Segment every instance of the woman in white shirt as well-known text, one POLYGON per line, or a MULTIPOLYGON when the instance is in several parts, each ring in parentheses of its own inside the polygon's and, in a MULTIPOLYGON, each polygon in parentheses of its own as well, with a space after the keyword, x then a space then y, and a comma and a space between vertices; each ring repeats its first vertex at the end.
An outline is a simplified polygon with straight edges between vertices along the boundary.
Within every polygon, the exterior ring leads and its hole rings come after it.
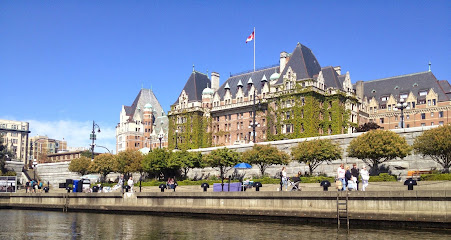
POLYGON ((342 191, 346 190, 345 171, 346 172, 344 168, 344 164, 340 164, 340 166, 337 170, 337 175, 338 181, 339 179, 342 183, 342 188, 337 190, 342 191))
POLYGON ((282 180, 283 186, 281 187, 285 186, 286 187, 286 191, 288 191, 288 181, 286 169, 284 166, 282 169, 282 180))
POLYGON ((360 171, 361 179, 362 177, 362 182, 363 186, 362 187, 362 191, 366 191, 365 190, 368 185, 369 176, 369 172, 367 170, 365 164, 360 171))

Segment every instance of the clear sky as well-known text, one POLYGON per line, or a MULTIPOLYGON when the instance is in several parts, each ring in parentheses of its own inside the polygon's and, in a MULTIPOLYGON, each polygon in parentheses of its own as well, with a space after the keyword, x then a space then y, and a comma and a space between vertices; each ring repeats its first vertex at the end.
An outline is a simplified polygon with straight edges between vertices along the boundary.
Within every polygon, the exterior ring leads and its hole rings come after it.
POLYGON ((451 26, 451 1, 90 1, 4 1, 0 2, 0 118, 29 121, 33 137, 38 134, 60 139, 65 138, 69 146, 86 148, 89 144, 89 135, 93 119, 101 128, 97 143, 115 150, 115 128, 122 105, 131 105, 141 88, 152 88, 165 111, 175 102, 191 72, 193 63, 196 70, 204 73, 214 71, 221 74, 220 85, 231 74, 253 69, 253 44, 244 42, 256 27, 256 68, 277 64, 281 51, 292 52, 298 41, 310 48, 317 58, 321 66, 342 66, 342 72, 350 71, 352 82, 382 78, 424 71, 428 71, 428 61, 432 62, 432 71, 439 80, 451 80, 450 50, 451 26))

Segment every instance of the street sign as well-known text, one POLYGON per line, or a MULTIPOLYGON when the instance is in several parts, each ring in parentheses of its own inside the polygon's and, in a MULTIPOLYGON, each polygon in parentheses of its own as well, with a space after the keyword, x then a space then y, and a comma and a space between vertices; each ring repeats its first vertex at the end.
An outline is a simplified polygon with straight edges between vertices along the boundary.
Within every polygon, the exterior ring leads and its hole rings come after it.
POLYGON ((96 134, 90 134, 90 140, 96 140, 96 134))

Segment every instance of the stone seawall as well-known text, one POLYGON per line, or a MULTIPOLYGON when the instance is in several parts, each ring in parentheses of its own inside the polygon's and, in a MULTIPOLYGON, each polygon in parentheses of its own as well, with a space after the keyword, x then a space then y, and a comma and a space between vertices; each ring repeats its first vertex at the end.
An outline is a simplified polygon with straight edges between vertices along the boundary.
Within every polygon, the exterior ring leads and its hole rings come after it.
POLYGON ((451 228, 451 190, 444 190, 440 191, 362 192, 225 192, 203 192, 199 193, 189 192, 139 193, 108 193, 14 194, 0 194, 0 208, 15 208, 38 209, 77 211, 89 211, 108 212, 125 211, 130 213, 157 214, 173 213, 180 214, 220 215, 266 217, 282 217, 302 219, 319 219, 337 220, 337 194, 349 194, 348 207, 350 221, 373 221, 385 224, 410 223, 414 225, 447 228, 451 228))

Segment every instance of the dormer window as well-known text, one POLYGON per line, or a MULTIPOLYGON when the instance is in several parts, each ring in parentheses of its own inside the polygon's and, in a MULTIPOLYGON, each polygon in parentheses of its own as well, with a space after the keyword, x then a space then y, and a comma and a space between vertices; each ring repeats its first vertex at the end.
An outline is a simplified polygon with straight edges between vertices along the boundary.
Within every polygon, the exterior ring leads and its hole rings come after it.
POLYGON ((400 98, 404 99, 408 97, 408 94, 400 94, 400 98))
POLYGON ((381 101, 387 101, 389 97, 390 96, 382 96, 381 99, 381 101))
POLYGON ((427 95, 427 91, 420 91, 419 94, 419 96, 426 96, 427 95))

